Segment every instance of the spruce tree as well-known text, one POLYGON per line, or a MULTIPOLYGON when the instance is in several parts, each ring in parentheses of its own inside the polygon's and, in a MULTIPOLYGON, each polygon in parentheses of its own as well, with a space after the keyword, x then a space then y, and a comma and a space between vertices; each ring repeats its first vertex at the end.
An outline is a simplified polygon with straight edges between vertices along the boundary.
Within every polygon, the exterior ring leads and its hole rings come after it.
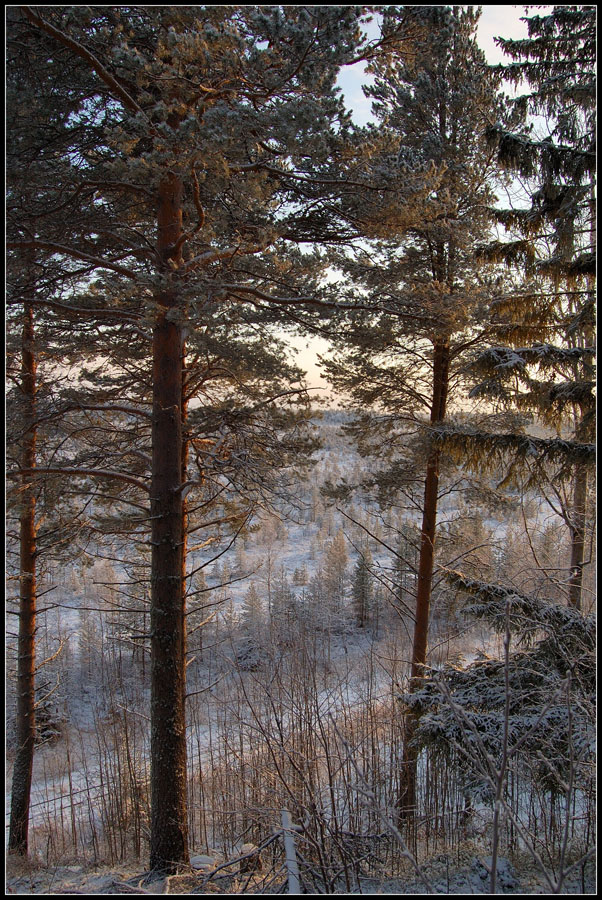
POLYGON ((248 637, 257 639, 265 623, 265 611, 263 602, 258 592, 254 582, 252 582, 244 597, 240 612, 241 620, 241 626, 248 637))
POLYGON ((538 788, 571 802, 564 773, 571 771, 570 780, 586 775, 591 762, 594 618, 580 614, 588 466, 593 462, 593 223, 595 10, 587 7, 555 7, 550 15, 530 17, 528 40, 499 42, 518 61, 505 68, 510 78, 525 78, 533 92, 517 101, 518 110, 543 116, 547 133, 536 135, 534 124, 514 133, 498 123, 487 132, 503 163, 531 187, 529 202, 521 208, 496 211, 497 219, 509 230, 506 238, 482 248, 484 255, 519 269, 513 290, 506 290, 491 308, 497 341, 477 355, 471 366, 477 383, 472 395, 495 401, 507 409, 536 414, 539 421, 557 428, 557 437, 539 438, 523 432, 440 429, 441 444, 480 471, 504 473, 504 481, 552 492, 552 502, 571 530, 571 571, 567 594, 569 609, 553 601, 525 595, 510 586, 488 583, 460 573, 448 574, 454 588, 474 598, 466 611, 486 620, 495 630, 517 635, 523 649, 510 652, 506 661, 484 660, 459 670, 450 667, 439 676, 429 677, 423 689, 405 698, 420 716, 415 742, 447 752, 451 744, 460 750, 461 766, 469 790, 490 795, 495 786, 486 770, 492 759, 499 779, 503 760, 525 750, 538 788), (562 486, 573 481, 572 499, 567 500, 562 486))
POLYGON ((521 41, 498 39, 500 46, 513 61, 500 67, 507 79, 526 82, 531 92, 513 101, 521 123, 512 131, 498 122, 488 129, 488 138, 506 169, 518 175, 528 191, 524 205, 495 212, 507 232, 506 238, 484 247, 483 253, 518 269, 519 280, 514 291, 507 291, 493 307, 496 342, 474 360, 472 368, 477 383, 472 394, 535 416, 559 435, 539 450, 519 435, 506 434, 469 436, 477 456, 503 459, 509 475, 528 472, 526 481, 538 482, 556 512, 564 519, 570 533, 570 555, 566 591, 569 604, 580 609, 588 514, 588 494, 595 430, 595 323, 594 319, 595 247, 596 11, 594 7, 555 7, 550 14, 528 16, 529 37, 521 41), (556 458, 556 465, 546 464, 546 455, 556 458))
MULTIPOLYGON (((556 831, 557 849, 570 831, 575 840, 573 805, 592 790, 595 738, 596 618, 549 600, 449 571, 446 575, 454 591, 466 597, 465 611, 468 617, 484 621, 489 629, 505 636, 504 659, 484 657, 465 666, 447 665, 439 672, 429 672, 420 690, 402 698, 420 714, 415 741, 435 756, 452 762, 457 767, 469 814, 477 804, 490 803, 496 816, 507 816, 523 839, 530 840, 523 812, 513 801, 517 788, 515 779, 524 779, 543 810, 557 807, 566 822, 556 831)), ((575 841, 579 855, 592 853, 591 839, 581 834, 575 841)), ((547 854, 554 853, 552 839, 548 838, 547 854)), ((559 883, 562 876, 556 869, 555 877, 559 883)), ((554 891, 553 878, 547 878, 554 891)), ((550 835, 556 830, 551 822, 550 835)))
POLYGON ((348 555, 345 537, 342 531, 338 530, 331 540, 326 545, 322 563, 324 591, 326 596, 326 603, 329 616, 334 624, 340 624, 342 612, 346 600, 348 579, 348 555))

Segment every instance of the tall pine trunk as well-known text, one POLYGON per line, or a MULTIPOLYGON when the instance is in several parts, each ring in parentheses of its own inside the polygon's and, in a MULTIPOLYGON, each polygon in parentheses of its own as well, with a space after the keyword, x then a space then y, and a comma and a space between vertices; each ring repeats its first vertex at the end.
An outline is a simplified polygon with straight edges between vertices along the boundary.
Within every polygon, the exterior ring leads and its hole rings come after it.
MULTIPOLYGON (((439 479, 440 450, 433 446, 428 457, 424 486, 424 497, 417 584, 416 609, 411 666, 410 692, 414 691, 420 686, 427 658, 428 629, 434 561, 439 479)), ((399 802, 399 818, 411 824, 416 808, 417 752, 411 743, 417 724, 417 716, 409 710, 406 715, 399 802)), ((449 377, 450 346, 447 341, 437 341, 434 346, 433 379, 433 393, 430 418, 431 426, 441 422, 445 416, 449 377)))
MULTIPOLYGON (((11 853, 27 855, 30 801, 35 740, 35 639, 36 617, 36 501, 32 475, 24 475, 22 485, 20 526, 20 589, 17 679, 17 719, 16 726, 17 748, 13 771, 8 849, 11 853)), ((22 367, 21 386, 24 408, 22 462, 23 470, 33 470, 36 464, 36 362, 34 344, 34 321, 32 304, 25 303, 22 343, 22 367)))
MULTIPOLYGON (((187 805, 187 762, 185 721, 184 596, 183 562, 184 550, 184 530, 182 496, 182 408, 184 329, 175 275, 171 274, 173 285, 159 293, 153 340, 153 423, 152 430, 151 537, 152 545, 151 568, 151 822, 150 869, 171 873, 177 870, 178 864, 188 862, 187 805)), ((163 179, 159 189, 158 250, 164 263, 163 274, 168 277, 174 263, 176 267, 181 263, 180 251, 176 247, 182 231, 182 182, 175 174, 163 179)))

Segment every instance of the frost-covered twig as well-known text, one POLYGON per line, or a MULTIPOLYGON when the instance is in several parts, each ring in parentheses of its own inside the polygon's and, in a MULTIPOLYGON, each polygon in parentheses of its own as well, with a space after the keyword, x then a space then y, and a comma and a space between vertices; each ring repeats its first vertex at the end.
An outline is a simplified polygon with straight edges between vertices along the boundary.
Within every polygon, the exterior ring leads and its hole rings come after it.
POLYGON ((247 853, 226 861, 213 869, 203 880, 197 892, 195 889, 195 893, 199 892, 221 871, 245 861, 254 858, 258 858, 261 852, 281 837, 284 832, 280 829, 274 831, 272 835, 259 845, 247 853))
MULTIPOLYGON (((442 679, 438 679, 437 683, 457 721, 468 728, 473 736, 480 754, 472 756, 467 749, 453 739, 450 742, 455 749, 471 761, 493 790, 499 803, 519 834, 546 881, 551 893, 558 893, 561 886, 560 879, 556 880, 551 879, 544 863, 536 849, 528 833, 504 797, 503 792, 499 793, 501 766, 499 770, 494 759, 487 749, 475 724, 466 714, 465 710, 454 701, 448 686, 442 679)), ((506 747, 506 765, 510 758, 514 756, 519 748, 540 724, 548 710, 555 704, 558 697, 566 688, 567 680, 564 680, 559 688, 544 705, 536 721, 526 734, 511 747, 506 747)), ((506 681, 506 711, 510 686, 506 681)))
POLYGON ((370 787, 355 760, 351 747, 338 728, 333 716, 329 714, 333 729, 346 751, 348 759, 354 769, 358 782, 355 787, 359 794, 371 803, 373 809, 377 814, 384 828, 390 833, 401 848, 402 856, 411 863, 418 877, 424 884, 428 893, 436 893, 427 876, 406 843, 402 834, 393 822, 389 813, 379 802, 374 792, 370 787))
POLYGON ((569 766, 568 780, 565 785, 566 807, 566 813, 563 832, 563 837, 560 856, 559 874, 557 880, 557 893, 560 893, 562 885, 566 877, 565 864, 571 817, 571 810, 574 800, 574 792, 573 792, 575 769, 574 749, 572 735, 573 719, 571 703, 571 675, 569 671, 566 686, 566 697, 568 724, 567 730, 568 734, 569 766))
POLYGON ((503 801, 503 792, 508 760, 508 746, 510 711, 509 655, 510 649, 510 600, 509 597, 506 601, 506 628, 504 638, 504 676, 505 696, 501 762, 496 774, 496 789, 492 835, 492 856, 490 872, 490 893, 496 894, 497 864, 499 845, 500 823, 500 814, 503 801))

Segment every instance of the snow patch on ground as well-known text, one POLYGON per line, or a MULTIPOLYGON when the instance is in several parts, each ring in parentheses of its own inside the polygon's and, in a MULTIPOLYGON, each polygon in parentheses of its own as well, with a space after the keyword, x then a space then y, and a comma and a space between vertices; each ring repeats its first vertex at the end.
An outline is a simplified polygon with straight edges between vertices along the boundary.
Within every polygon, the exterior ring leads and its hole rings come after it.
MULTIPOLYGON (((23 862, 9 859, 7 867, 6 894, 53 893, 127 894, 136 893, 194 893, 206 876, 206 870, 192 865, 189 873, 165 879, 148 880, 148 873, 131 864, 118 867, 85 868, 81 865, 70 865, 47 869, 23 862)), ((489 876, 487 868, 491 862, 491 856, 478 856, 467 850, 460 853, 437 855, 426 861, 422 867, 429 885, 415 877, 379 878, 361 878, 361 885, 350 893, 375 894, 465 894, 472 895, 489 893, 489 876)), ((550 893, 549 885, 530 857, 513 862, 503 857, 498 859, 497 893, 518 895, 550 893)), ((559 892, 563 894, 596 894, 595 864, 590 860, 583 870, 580 865, 568 874, 559 892)), ((203 893, 231 893, 209 882, 203 889, 203 893)), ((349 893, 342 888, 338 893, 349 893)))

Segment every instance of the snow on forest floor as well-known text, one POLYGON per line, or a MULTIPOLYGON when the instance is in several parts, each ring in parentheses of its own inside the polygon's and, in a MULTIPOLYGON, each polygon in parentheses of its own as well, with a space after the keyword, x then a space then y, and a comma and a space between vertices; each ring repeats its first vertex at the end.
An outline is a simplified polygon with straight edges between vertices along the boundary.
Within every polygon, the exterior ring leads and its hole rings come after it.
MULTIPOLYGON (((235 873, 223 876, 220 884, 207 880, 207 869, 200 873, 191 868, 189 872, 148 882, 147 873, 131 864, 114 867, 85 867, 80 864, 66 865, 47 868, 31 863, 9 859, 7 866, 6 894, 52 894, 75 893, 106 894, 157 893, 216 893, 237 894, 245 887, 244 893, 260 893, 259 884, 253 889, 253 880, 235 873)), ((393 878, 385 877, 376 878, 364 877, 349 890, 341 886, 340 894, 484 894, 489 893, 489 878, 486 866, 492 859, 472 845, 448 854, 438 854, 428 859, 421 867, 427 880, 417 880, 415 873, 393 878)), ((521 895, 551 893, 549 884, 530 857, 511 862, 502 856, 497 865, 497 893, 521 895)), ((590 861, 585 867, 579 866, 567 874, 559 894, 596 894, 596 875, 594 862, 590 861)), ((279 889, 269 893, 288 893, 284 875, 279 889)))
MULTIPOLYGON (((67 680, 72 683, 65 701, 68 720, 59 744, 42 746, 36 754, 32 795, 32 823, 34 827, 69 816, 69 800, 81 791, 89 817, 100 778, 99 769, 95 762, 95 729, 108 713, 108 701, 89 680, 80 678, 83 616, 79 609, 96 603, 107 574, 101 571, 85 575, 65 572, 53 598, 63 605, 46 616, 45 631, 67 638, 72 661, 67 680), (65 747, 71 741, 70 758, 66 764, 65 747)), ((293 572, 302 570, 309 581, 321 566, 326 546, 340 530, 349 531, 349 522, 323 505, 310 521, 286 522, 279 530, 277 521, 272 520, 243 548, 239 545, 220 557, 220 572, 205 569, 209 585, 217 585, 224 576, 224 563, 230 572, 245 571, 251 575, 226 586, 224 595, 236 617, 252 580, 264 593, 269 579, 274 583, 285 572, 292 592, 300 598, 306 586, 293 583, 293 572)), ((73 864, 48 867, 9 860, 7 893, 132 893, 144 875, 132 866, 104 868, 83 867, 74 857, 73 864), (118 883, 128 880, 128 885, 121 890, 118 883)), ((390 691, 390 674, 378 663, 379 647, 369 629, 362 634, 355 631, 333 637, 330 669, 335 692, 344 688, 346 710, 361 702, 364 695, 365 661, 369 653, 374 657, 378 674, 371 686, 372 696, 390 691)), ((465 851, 433 856, 424 865, 434 893, 488 893, 486 871, 481 862, 490 850, 475 844, 465 851)), ((507 861, 500 861, 499 893, 548 893, 549 887, 529 858, 514 867, 507 861)), ((321 452, 311 480, 315 490, 327 477, 336 482, 340 474, 349 474, 359 458, 344 448, 321 452)), ((461 654, 465 663, 480 651, 496 654, 493 636, 473 629, 469 642, 458 638, 439 650, 440 660, 461 654)), ((356 893, 424 893, 430 891, 410 873, 406 878, 365 879, 356 893)), ((208 693, 203 704, 203 722, 189 728, 191 758, 200 761, 212 732, 212 697, 208 693)), ((593 867, 585 873, 571 872, 564 885, 562 893, 591 893, 594 885, 593 867)), ((195 664, 189 669, 190 688, 211 683, 214 673, 223 678, 223 672, 211 671, 195 664)), ((193 892, 199 876, 189 876, 188 882, 172 880, 168 889, 172 894, 193 892)), ((385 568, 392 564, 388 554, 374 544, 373 560, 385 568)), ((355 533, 355 547, 348 544, 349 574, 358 558, 357 547, 362 533, 355 533)), ((137 693, 133 712, 149 709, 145 691, 137 693)), ((490 521, 498 539, 503 539, 507 523, 490 521)), ((448 497, 443 505, 450 520, 457 514, 448 497)), ((152 893, 164 892, 165 885, 155 884, 144 889, 152 893)), ((146 734, 141 737, 137 750, 145 756, 146 734)), ((383 659, 389 656, 385 644, 381 647, 383 659)), ((203 560, 191 559, 192 568, 203 560)))

